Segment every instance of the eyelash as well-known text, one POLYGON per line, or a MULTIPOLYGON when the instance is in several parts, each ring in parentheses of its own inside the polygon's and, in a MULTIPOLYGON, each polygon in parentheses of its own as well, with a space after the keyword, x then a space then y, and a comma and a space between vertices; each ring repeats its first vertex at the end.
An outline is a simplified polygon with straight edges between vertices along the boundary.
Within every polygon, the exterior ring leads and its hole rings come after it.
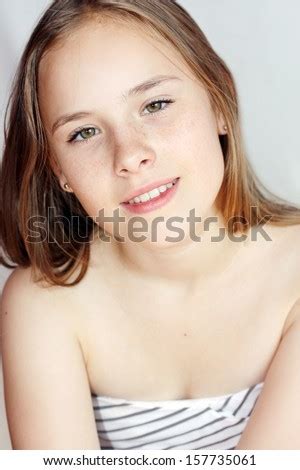
MULTIPOLYGON (((84 139, 77 141, 75 140, 76 138, 82 131, 90 129, 97 129, 92 126, 88 126, 80 128, 71 134, 70 138, 66 141, 71 144, 86 143, 90 141, 90 139, 95 136, 93 136, 90 138, 84 139)), ((157 100, 154 100, 150 102, 146 105, 144 109, 151 105, 159 103, 161 104, 164 103, 168 104, 164 108, 158 111, 153 113, 149 113, 150 115, 155 114, 159 112, 163 112, 168 106, 170 104, 174 103, 174 100, 168 99, 161 99, 157 100)))

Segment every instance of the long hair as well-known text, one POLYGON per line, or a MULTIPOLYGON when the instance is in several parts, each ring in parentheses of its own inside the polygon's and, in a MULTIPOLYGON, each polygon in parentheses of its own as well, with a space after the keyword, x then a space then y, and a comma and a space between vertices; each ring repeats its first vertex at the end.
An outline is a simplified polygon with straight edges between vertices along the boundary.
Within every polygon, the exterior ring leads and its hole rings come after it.
POLYGON ((24 49, 13 82, 5 114, 4 137, 4 150, 0 175, 0 240, 3 254, 0 258, 0 263, 9 268, 32 266, 35 281, 45 280, 51 285, 71 286, 79 283, 87 271, 90 254, 90 240, 96 226, 73 193, 62 191, 51 167, 51 155, 40 113, 38 97, 38 70, 40 61, 46 52, 64 40, 66 36, 87 22, 100 20, 123 21, 140 26, 149 33, 166 41, 179 52, 194 75, 205 87, 214 110, 223 114, 229 133, 219 136, 224 160, 224 177, 216 202, 232 235, 238 231, 244 233, 252 226, 258 224, 267 216, 272 224, 287 225, 300 223, 300 209, 274 195, 259 181, 246 157, 240 129, 237 91, 232 74, 222 59, 218 56, 197 24, 183 7, 174 0, 55 0, 45 11, 37 23, 24 49), (47 238, 41 236, 35 244, 28 235, 28 220, 34 221, 37 234, 43 234, 38 225, 41 220, 47 223, 47 238), (71 235, 72 225, 69 221, 76 215, 79 230, 71 235), (55 213, 63 216, 59 224, 54 216, 49 213, 49 207, 55 208, 55 213), (72 282, 67 282, 78 269, 79 273, 72 282), (232 219, 238 223, 229 224, 232 219))

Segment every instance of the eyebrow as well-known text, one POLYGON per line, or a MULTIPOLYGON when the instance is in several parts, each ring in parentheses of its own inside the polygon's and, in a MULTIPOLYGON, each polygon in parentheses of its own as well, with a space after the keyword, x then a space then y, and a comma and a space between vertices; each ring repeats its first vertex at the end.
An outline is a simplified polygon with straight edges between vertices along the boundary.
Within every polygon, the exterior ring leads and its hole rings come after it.
MULTIPOLYGON (((178 80, 183 81, 178 77, 170 75, 157 75, 135 86, 124 93, 120 96, 125 100, 131 96, 135 96, 144 93, 144 92, 157 86, 164 82, 172 80, 178 80)), ((72 113, 68 113, 61 116, 55 121, 52 127, 52 136, 58 128, 64 125, 69 122, 80 119, 84 117, 90 116, 92 113, 89 111, 80 111, 72 113)))

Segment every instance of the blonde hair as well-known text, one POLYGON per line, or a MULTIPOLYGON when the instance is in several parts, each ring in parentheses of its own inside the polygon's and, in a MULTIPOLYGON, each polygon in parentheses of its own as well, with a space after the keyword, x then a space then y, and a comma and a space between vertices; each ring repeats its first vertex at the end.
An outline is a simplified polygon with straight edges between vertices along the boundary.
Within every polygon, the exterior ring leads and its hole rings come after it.
POLYGON ((215 203, 221 212, 230 233, 245 233, 251 226, 259 224, 265 217, 272 218, 270 223, 278 225, 300 224, 300 209, 274 195, 259 181, 246 157, 240 128, 237 91, 232 74, 222 59, 218 56, 197 24, 183 7, 171 0, 56 0, 46 9, 34 29, 23 52, 15 77, 5 116, 10 108, 8 125, 5 129, 5 141, 0 180, 0 229, 1 245, 5 254, 16 266, 9 264, 2 255, 0 262, 8 268, 32 266, 34 273, 52 285, 71 286, 79 283, 87 271, 90 254, 90 239, 96 227, 73 193, 67 193, 61 190, 49 163, 51 158, 44 128, 40 115, 38 97, 38 69, 40 61, 46 52, 63 42, 64 38, 89 21, 122 21, 133 22, 148 32, 167 42, 179 52, 195 76, 206 88, 214 111, 223 114, 228 130, 227 134, 219 136, 224 159, 224 178, 215 203), (54 237, 54 221, 48 216, 47 207, 55 207, 57 213, 69 219, 78 215, 80 228, 87 226, 86 244, 82 236, 78 239, 69 233, 69 225, 60 226, 54 237), (37 214, 46 217, 51 244, 46 240, 30 244, 27 239, 27 220, 37 214), (79 266, 79 275, 71 282, 67 282, 79 266), (253 218, 253 207, 256 211, 253 218))

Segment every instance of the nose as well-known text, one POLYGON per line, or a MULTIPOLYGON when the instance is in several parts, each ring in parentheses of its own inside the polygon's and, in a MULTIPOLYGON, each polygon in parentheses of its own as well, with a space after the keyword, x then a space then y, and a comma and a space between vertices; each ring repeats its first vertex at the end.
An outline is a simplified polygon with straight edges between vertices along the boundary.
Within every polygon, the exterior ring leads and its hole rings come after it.
POLYGON ((150 167, 154 164, 156 157, 154 149, 149 146, 143 133, 140 129, 127 129, 126 132, 122 132, 122 135, 118 134, 118 140, 115 151, 114 170, 116 175, 126 177, 133 173, 139 173, 142 168, 150 167))

